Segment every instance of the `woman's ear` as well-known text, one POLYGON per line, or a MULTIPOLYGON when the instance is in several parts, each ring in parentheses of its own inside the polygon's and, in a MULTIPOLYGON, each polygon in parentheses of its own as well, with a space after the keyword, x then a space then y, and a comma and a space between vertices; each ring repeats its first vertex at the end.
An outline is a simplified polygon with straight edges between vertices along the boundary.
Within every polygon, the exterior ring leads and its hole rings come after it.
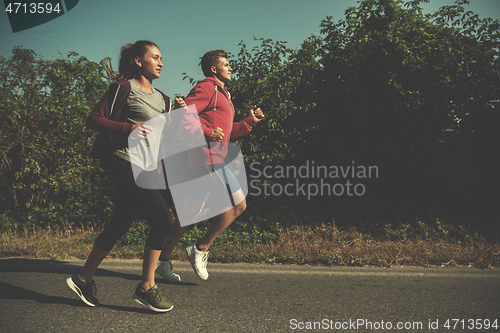
POLYGON ((136 56, 134 60, 135 64, 139 67, 143 66, 142 65, 141 58, 138 56, 136 56))

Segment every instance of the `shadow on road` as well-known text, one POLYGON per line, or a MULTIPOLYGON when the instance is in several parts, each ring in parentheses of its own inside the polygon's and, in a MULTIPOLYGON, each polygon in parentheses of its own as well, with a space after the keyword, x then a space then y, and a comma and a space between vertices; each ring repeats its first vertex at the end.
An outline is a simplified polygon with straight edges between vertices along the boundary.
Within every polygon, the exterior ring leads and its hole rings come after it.
MULTIPOLYGON (((18 287, 11 284, 10 283, 0 282, 0 299, 34 300, 40 303, 53 304, 61 304, 83 308, 89 308, 80 300, 57 296, 47 295, 39 293, 23 288, 18 287)), ((145 308, 129 307, 125 306, 109 305, 100 303, 99 307, 107 308, 120 311, 143 313, 151 314, 151 311, 145 308)))
MULTIPOLYGON (((46 259, 9 258, 0 260, 0 271, 5 273, 10 272, 15 273, 19 272, 61 274, 69 276, 80 270, 82 266, 70 264, 68 261, 62 261, 46 259)), ((62 304, 85 308, 89 307, 78 299, 43 294, 19 287, 6 282, 0 282, 0 299, 34 300, 40 303, 53 304, 62 304)), ((141 275, 109 270, 108 269, 98 268, 96 272, 95 276, 108 277, 116 277, 139 282, 141 279, 141 275)), ((102 303, 98 306, 120 311, 143 313, 151 314, 150 309, 113 305, 107 305, 102 303)), ((186 282, 170 283, 160 278, 156 279, 166 284, 172 284, 188 286, 196 286, 196 283, 186 282)))
MULTIPOLYGON (((66 261, 36 259, 20 258, 11 258, 9 259, 4 259, 0 260, 0 267, 3 272, 23 272, 46 273, 58 273, 71 275, 81 270, 81 266, 73 265, 66 261)), ((141 281, 141 276, 137 274, 132 274, 108 270, 102 268, 98 268, 94 276, 120 277, 129 280, 134 280, 141 281)))
MULTIPOLYGON (((0 260, 0 267, 2 272, 23 272, 46 273, 57 273, 73 275, 77 272, 79 272, 82 266, 79 266, 71 264, 67 261, 62 261, 46 259, 12 258, 0 260)), ((102 268, 98 268, 94 276, 118 277, 133 281, 141 281, 141 274, 133 274, 114 271, 102 268)), ((184 282, 169 282, 159 277, 158 280, 165 284, 169 284, 191 286, 197 285, 196 283, 184 282)))

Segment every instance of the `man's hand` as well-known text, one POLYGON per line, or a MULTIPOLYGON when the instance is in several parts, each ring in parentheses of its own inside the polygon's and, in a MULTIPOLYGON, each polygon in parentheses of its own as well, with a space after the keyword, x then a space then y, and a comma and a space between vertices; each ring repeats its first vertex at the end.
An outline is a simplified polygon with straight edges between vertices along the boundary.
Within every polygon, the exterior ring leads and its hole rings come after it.
POLYGON ((224 134, 221 128, 217 127, 213 129, 211 136, 210 135, 209 141, 217 142, 221 142, 224 136, 224 134))
POLYGON ((251 107, 249 111, 249 114, 255 122, 259 122, 261 120, 265 117, 261 109, 255 105, 251 107))

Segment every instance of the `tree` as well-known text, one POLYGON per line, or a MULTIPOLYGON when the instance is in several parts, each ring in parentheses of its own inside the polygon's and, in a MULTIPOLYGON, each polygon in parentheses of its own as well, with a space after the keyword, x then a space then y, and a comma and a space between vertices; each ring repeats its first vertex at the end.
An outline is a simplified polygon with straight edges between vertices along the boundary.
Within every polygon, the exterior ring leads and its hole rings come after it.
POLYGON ((87 116, 91 108, 106 91, 107 84, 103 74, 103 69, 99 64, 91 62, 73 52, 65 55, 59 54, 48 59, 42 59, 36 55, 34 51, 15 47, 10 59, 0 58, 0 134, 0 196, 2 227, 13 227, 20 221, 22 226, 87 223, 98 215, 109 208, 109 201, 99 189, 102 173, 96 163, 86 156, 93 134, 84 127, 87 116))
POLYGON ((473 152, 481 140, 475 141, 481 133, 489 132, 485 127, 498 103, 499 89, 499 22, 490 19, 480 20, 477 16, 463 8, 467 1, 458 1, 456 6, 447 6, 432 14, 423 14, 419 5, 423 1, 379 0, 359 1, 359 6, 347 9, 345 20, 333 24, 331 16, 322 23, 325 44, 322 49, 323 83, 318 111, 323 122, 321 141, 332 147, 335 158, 359 161, 379 165, 382 177, 377 195, 393 205, 403 204, 407 207, 440 210, 448 204, 455 209, 471 197, 465 193, 479 176, 473 165, 473 152))
POLYGON ((301 164, 312 159, 319 165, 373 165, 379 166, 380 179, 372 180, 366 197, 378 208, 385 206, 389 210, 399 209, 410 214, 441 213, 455 211, 457 216, 465 217, 463 207, 478 206, 485 196, 477 196, 481 189, 476 184, 487 181, 481 177, 484 164, 493 164, 483 156, 492 155, 491 144, 494 111, 499 102, 499 22, 481 18, 463 8, 468 2, 459 0, 456 5, 443 7, 435 13, 423 14, 420 4, 428 1, 376 0, 361 0, 357 6, 346 9, 345 18, 334 23, 331 16, 322 22, 322 36, 307 38, 299 49, 289 49, 285 43, 262 39, 262 44, 249 51, 242 42, 239 54, 231 60, 236 76, 229 84, 239 118, 244 117, 249 105, 258 104, 266 111, 266 119, 252 130, 250 139, 238 140, 248 161, 259 161, 269 164, 301 164))
POLYGON ((236 141, 241 145, 246 161, 259 161, 265 163, 280 163, 284 161, 300 157, 305 150, 311 150, 308 146, 316 135, 318 123, 316 119, 311 118, 311 111, 315 106, 315 90, 313 86, 314 78, 319 72, 319 63, 317 57, 318 45, 322 42, 317 38, 312 36, 305 41, 299 50, 294 50, 287 47, 285 42, 275 41, 268 39, 258 39, 262 44, 249 51, 244 43, 240 43, 241 49, 236 59, 232 59, 231 64, 236 78, 227 84, 232 93, 233 99, 238 119, 245 117, 250 106, 257 105, 265 112, 265 121, 260 122, 252 131, 249 138, 236 141))

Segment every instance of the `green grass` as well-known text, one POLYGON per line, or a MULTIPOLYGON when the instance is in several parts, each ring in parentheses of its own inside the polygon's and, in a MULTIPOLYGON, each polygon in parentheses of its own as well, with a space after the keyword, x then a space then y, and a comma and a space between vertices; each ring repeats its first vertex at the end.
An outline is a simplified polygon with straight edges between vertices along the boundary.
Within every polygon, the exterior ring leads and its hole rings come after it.
MULTIPOLYGON (((437 221, 431 225, 418 221, 411 223, 401 223, 396 226, 388 223, 376 223, 361 227, 338 227, 334 221, 313 226, 301 225, 282 226, 276 223, 263 228, 255 224, 236 221, 215 241, 210 250, 210 262, 240 262, 302 264, 337 266, 377 266, 390 267, 394 266, 453 267, 470 267, 487 268, 500 267, 500 243, 496 240, 487 239, 478 232, 463 226, 455 227, 437 221)), ((86 258, 100 229, 92 226, 83 229, 76 229, 40 230, 6 231, 0 234, 1 245, 0 256, 7 257, 13 256, 57 259, 86 258)), ((149 231, 146 223, 136 223, 124 237, 118 241, 110 255, 111 258, 140 258, 143 253, 145 239, 149 231)), ((209 225, 205 222, 192 226, 181 240, 173 254, 173 259, 187 260, 183 247, 202 236, 209 225)))

